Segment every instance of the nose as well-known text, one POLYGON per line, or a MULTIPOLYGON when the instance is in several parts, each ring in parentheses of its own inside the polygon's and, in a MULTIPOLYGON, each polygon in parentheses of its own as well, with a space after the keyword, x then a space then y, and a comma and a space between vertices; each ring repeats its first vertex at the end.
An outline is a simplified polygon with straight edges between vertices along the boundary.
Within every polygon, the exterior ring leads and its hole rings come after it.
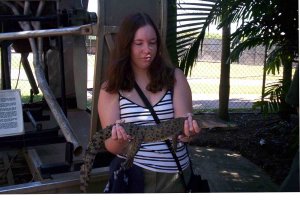
POLYGON ((152 48, 150 44, 145 44, 143 47, 143 52, 148 53, 150 53, 152 50, 152 48))

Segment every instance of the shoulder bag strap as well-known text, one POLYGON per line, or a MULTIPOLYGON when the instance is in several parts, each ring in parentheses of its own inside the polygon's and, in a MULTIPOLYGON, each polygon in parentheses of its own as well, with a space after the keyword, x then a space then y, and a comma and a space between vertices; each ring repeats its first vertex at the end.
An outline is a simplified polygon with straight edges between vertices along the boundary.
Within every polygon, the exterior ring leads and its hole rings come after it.
POLYGON ((154 110, 152 106, 145 95, 144 94, 136 82, 134 82, 134 87, 143 101, 146 107, 150 110, 151 114, 153 117, 157 125, 158 124, 160 123, 160 121, 154 110))
MULTIPOLYGON (((150 110, 151 114, 153 117, 156 123, 157 124, 161 123, 157 115, 152 106, 145 95, 144 94, 136 82, 134 84, 134 87, 143 101, 145 105, 150 110)), ((167 145, 170 151, 171 152, 174 159, 178 168, 180 177, 181 179, 182 184, 183 184, 185 189, 187 190, 187 186, 184 179, 183 171, 178 158, 172 147, 170 140, 165 140, 165 142, 167 145)))

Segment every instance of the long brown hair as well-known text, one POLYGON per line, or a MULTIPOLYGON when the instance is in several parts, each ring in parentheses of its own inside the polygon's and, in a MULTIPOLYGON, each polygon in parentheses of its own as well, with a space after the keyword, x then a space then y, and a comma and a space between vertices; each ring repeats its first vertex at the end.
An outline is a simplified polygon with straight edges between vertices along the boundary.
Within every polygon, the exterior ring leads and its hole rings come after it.
POLYGON ((116 36, 115 47, 111 55, 107 73, 107 84, 105 88, 107 92, 115 93, 121 90, 129 91, 133 89, 135 79, 130 60, 131 47, 136 31, 140 28, 144 26, 149 25, 153 27, 156 33, 157 39, 157 53, 153 61, 150 66, 149 72, 150 82, 146 89, 152 92, 156 92, 160 91, 164 88, 168 89, 172 88, 175 80, 174 75, 174 69, 167 55, 166 50, 163 44, 158 30, 151 18, 147 14, 143 13, 136 13, 126 17, 121 24, 119 31, 116 36))

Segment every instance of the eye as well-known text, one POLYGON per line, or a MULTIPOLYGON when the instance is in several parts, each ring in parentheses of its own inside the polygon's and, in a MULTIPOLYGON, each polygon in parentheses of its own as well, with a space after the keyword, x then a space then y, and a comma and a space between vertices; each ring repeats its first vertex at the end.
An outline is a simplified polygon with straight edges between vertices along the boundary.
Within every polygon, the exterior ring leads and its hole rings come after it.
POLYGON ((140 40, 135 40, 134 39, 133 44, 139 46, 143 44, 144 43, 140 40))
POLYGON ((156 42, 158 41, 154 40, 149 43, 152 45, 156 45, 158 43, 156 42))

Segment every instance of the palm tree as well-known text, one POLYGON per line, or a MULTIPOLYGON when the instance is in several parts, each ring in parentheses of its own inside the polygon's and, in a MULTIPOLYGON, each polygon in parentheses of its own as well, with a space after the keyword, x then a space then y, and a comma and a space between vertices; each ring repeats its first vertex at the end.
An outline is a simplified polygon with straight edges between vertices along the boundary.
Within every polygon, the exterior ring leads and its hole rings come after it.
MULTIPOLYGON (((207 0, 203 1, 199 0, 194 3, 180 3, 184 1, 178 1, 177 7, 188 4, 196 7, 204 3, 210 5, 209 12, 205 17, 205 20, 197 30, 187 30, 182 34, 186 34, 186 37, 179 37, 179 32, 177 28, 177 43, 176 43, 178 58, 178 63, 183 70, 187 74, 194 65, 198 55, 198 50, 201 49, 205 34, 210 24, 214 23, 218 23, 218 28, 223 28, 232 23, 238 23, 239 27, 234 32, 230 34, 231 46, 232 50, 230 54, 230 58, 226 61, 234 62, 240 57, 243 51, 261 45, 265 45, 268 51, 266 66, 267 72, 275 74, 279 70, 279 66, 283 66, 283 70, 282 84, 279 84, 280 90, 273 88, 281 92, 269 92, 267 97, 271 100, 267 102, 260 102, 262 106, 273 108, 273 110, 277 108, 282 110, 286 107, 284 99, 287 89, 290 85, 292 74, 292 63, 297 62, 299 38, 298 37, 298 0, 291 0, 287 3, 283 0, 207 0), (189 31, 193 33, 189 35, 189 31), (188 41, 184 43, 181 41, 188 41)), ((198 10, 198 17, 189 22, 193 25, 193 21, 202 20, 200 13, 204 11, 198 10)))

